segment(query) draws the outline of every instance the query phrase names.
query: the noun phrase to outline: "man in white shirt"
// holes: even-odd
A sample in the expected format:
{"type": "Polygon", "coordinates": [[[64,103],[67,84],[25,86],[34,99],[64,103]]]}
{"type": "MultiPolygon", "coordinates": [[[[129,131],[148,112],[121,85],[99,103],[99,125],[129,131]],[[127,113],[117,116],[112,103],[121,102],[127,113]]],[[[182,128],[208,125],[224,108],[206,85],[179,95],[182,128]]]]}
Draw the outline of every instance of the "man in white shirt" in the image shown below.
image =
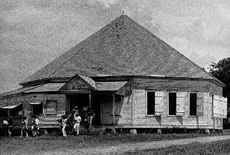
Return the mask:
{"type": "Polygon", "coordinates": [[[78,111],[77,110],[74,114],[74,131],[76,135],[79,135],[80,126],[81,118],[78,111]]]}

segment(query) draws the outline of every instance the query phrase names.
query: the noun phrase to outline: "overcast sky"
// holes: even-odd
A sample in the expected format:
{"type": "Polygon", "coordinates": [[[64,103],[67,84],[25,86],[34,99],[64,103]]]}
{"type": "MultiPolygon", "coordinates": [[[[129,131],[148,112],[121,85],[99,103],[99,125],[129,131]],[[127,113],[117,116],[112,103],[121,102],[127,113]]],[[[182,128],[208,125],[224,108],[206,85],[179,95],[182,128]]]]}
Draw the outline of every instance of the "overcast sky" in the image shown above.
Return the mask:
{"type": "Polygon", "coordinates": [[[16,88],[18,83],[26,77],[42,67],[100,28],[115,18],[121,15],[122,9],[129,16],[168,43],[202,67],[208,66],[211,62],[215,62],[226,57],[230,57],[230,0],[0,0],[0,92],[16,88]]]}

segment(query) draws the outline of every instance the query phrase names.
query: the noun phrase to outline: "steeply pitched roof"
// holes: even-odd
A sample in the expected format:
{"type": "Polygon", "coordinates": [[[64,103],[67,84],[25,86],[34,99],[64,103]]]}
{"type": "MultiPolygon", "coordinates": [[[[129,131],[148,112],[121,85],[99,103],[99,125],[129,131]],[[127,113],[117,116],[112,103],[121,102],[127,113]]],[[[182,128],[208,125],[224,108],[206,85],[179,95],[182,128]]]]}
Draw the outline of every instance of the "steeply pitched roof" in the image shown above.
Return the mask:
{"type": "Polygon", "coordinates": [[[74,76],[77,74],[81,74],[86,76],[109,75],[113,76],[132,75],[147,75],[149,76],[154,75],[174,77],[185,77],[194,78],[213,79],[213,77],[211,76],[202,69],[180,53],[143,27],[138,24],[127,16],[126,15],[122,15],[110,23],[65,53],[43,68],[26,79],[23,83],[44,79],[55,78],[69,78],[74,76]]]}

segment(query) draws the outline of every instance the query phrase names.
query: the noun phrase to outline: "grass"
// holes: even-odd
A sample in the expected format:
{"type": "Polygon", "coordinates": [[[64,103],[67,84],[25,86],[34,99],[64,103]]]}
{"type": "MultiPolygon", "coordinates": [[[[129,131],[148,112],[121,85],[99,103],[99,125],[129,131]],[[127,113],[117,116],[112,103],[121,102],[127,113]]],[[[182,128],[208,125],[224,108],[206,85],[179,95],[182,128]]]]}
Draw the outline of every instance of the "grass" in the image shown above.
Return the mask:
{"type": "MultiPolygon", "coordinates": [[[[0,154],[32,154],[41,152],[41,154],[52,151],[53,150],[61,150],[61,151],[65,150],[85,148],[91,147],[104,146],[110,146],[120,144],[142,142],[154,141],[165,140],[178,139],[185,138],[189,138],[201,136],[205,136],[205,134],[164,134],[160,135],[156,134],[142,134],[134,135],[126,134],[122,134],[120,135],[82,135],[74,137],[75,136],[70,136],[66,138],[59,136],[52,136],[30,137],[26,138],[14,137],[0,137],[0,154]]],[[[149,150],[150,152],[153,150],[149,150]]]]}
{"type": "Polygon", "coordinates": [[[220,155],[227,154],[225,155],[230,154],[230,140],[224,140],[226,141],[221,141],[210,143],[204,144],[198,143],[194,143],[186,145],[180,146],[174,146],[166,148],[150,150],[144,150],[132,152],[127,152],[122,155],[154,155],[194,155],[205,155],[222,154],[220,155]]]}

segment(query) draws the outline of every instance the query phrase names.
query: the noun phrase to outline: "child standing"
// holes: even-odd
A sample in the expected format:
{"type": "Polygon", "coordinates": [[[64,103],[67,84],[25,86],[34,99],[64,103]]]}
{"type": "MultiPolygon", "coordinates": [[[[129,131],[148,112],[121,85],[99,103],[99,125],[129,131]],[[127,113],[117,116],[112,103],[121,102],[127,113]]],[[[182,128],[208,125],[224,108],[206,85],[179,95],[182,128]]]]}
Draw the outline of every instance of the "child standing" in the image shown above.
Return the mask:
{"type": "Polygon", "coordinates": [[[75,135],[79,135],[80,126],[81,118],[78,111],[77,110],[74,114],[74,123],[75,121],[74,126],[74,132],[77,134],[75,135]]]}
{"type": "Polygon", "coordinates": [[[32,127],[32,135],[34,136],[38,136],[39,134],[39,120],[37,116],[33,116],[32,127]]]}
{"type": "Polygon", "coordinates": [[[28,137],[28,119],[30,118],[26,117],[23,117],[22,124],[21,133],[21,137],[23,137],[24,136],[24,132],[26,137],[28,137]]]}
{"type": "Polygon", "coordinates": [[[62,133],[64,137],[67,137],[66,129],[67,125],[67,120],[68,120],[65,115],[63,115],[61,121],[62,129],[62,133]]]}

